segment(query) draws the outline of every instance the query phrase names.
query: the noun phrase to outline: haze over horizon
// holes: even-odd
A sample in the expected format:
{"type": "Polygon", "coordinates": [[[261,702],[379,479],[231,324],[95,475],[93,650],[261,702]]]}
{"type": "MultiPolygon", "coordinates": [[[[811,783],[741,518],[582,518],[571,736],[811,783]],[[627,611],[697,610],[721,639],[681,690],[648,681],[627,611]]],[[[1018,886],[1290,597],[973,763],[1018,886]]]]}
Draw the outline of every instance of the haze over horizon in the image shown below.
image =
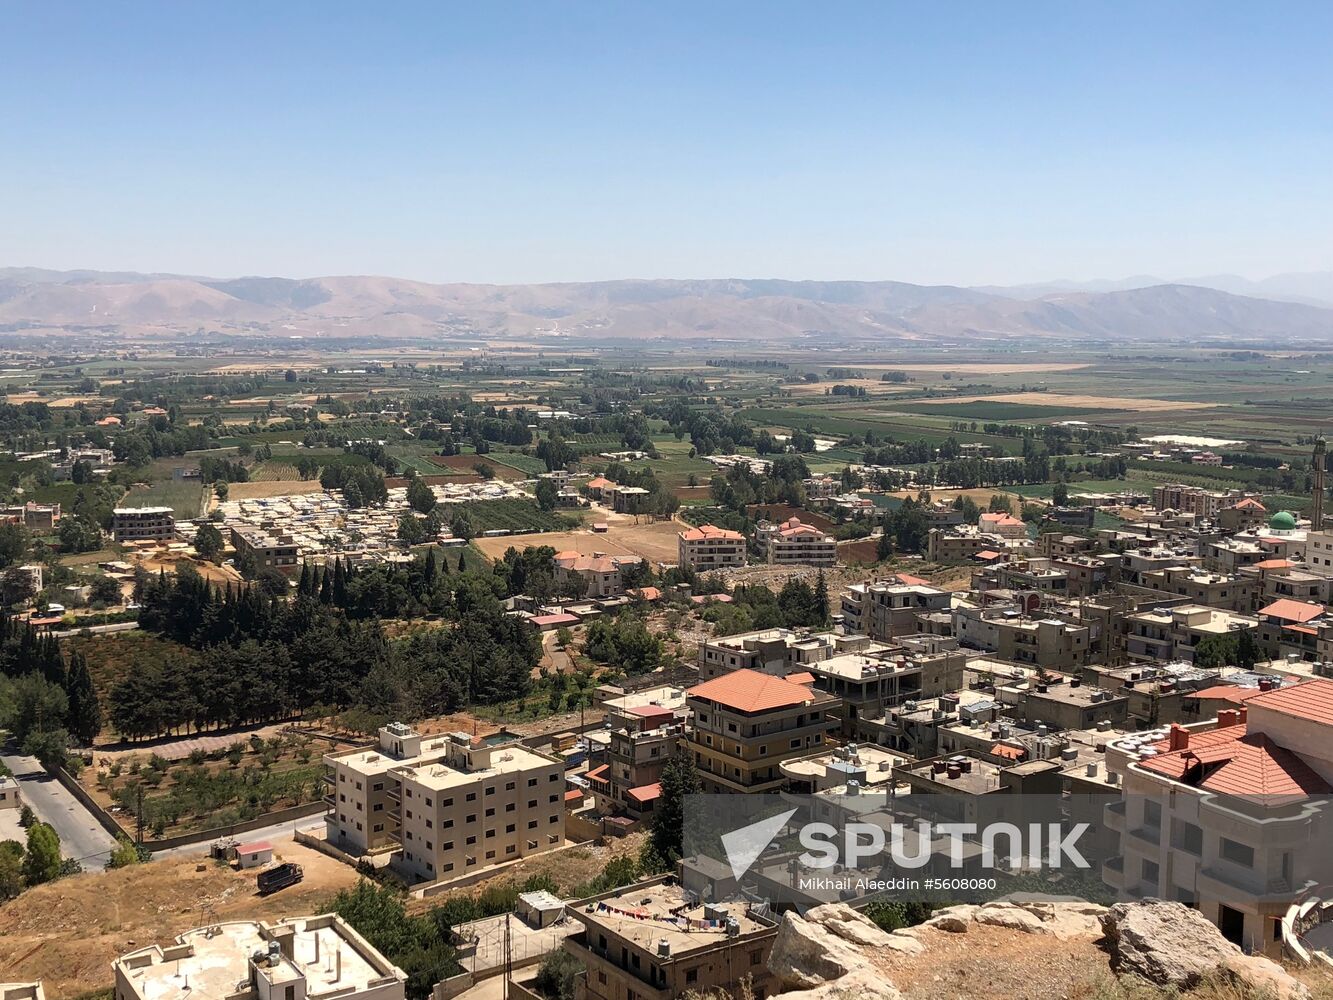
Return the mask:
{"type": "Polygon", "coordinates": [[[215,10],[148,3],[118,9],[52,2],[16,17],[24,38],[0,67],[6,106],[0,121],[11,155],[0,161],[0,265],[234,276],[383,275],[432,282],[512,283],[759,276],[800,280],[878,280],[980,286],[1238,274],[1247,279],[1328,270],[1333,256],[1333,210],[1325,169],[1333,148],[1333,69],[1322,50],[1333,8],[1293,3],[1283,19],[1243,5],[1053,5],[969,9],[965,18],[898,7],[820,11],[800,5],[514,8],[400,6],[392,19],[353,6],[232,4],[215,10]]]}

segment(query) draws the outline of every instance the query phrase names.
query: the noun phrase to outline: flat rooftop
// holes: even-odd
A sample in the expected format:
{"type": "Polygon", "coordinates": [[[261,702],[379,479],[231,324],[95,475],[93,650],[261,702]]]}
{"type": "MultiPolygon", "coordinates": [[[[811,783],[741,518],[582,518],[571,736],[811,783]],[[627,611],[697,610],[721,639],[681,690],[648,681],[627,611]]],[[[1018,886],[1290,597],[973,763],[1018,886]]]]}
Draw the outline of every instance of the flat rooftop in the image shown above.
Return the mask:
{"type": "Polygon", "coordinates": [[[417,764],[405,764],[398,770],[403,780],[410,780],[430,790],[440,791],[471,784],[486,776],[513,773],[557,764],[552,758],[517,744],[512,744],[496,749],[490,754],[488,766],[460,770],[442,761],[423,761],[417,764]]]}
{"type": "MultiPolygon", "coordinates": [[[[659,940],[669,941],[673,957],[680,957],[693,951],[714,946],[727,940],[726,927],[706,928],[696,925],[687,927],[682,920],[701,921],[704,917],[703,905],[689,906],[690,901],[681,885],[659,883],[640,887],[630,886],[622,894],[599,901],[591,913],[579,911],[576,915],[586,923],[603,926],[655,954],[659,940]]],[[[742,903],[722,904],[729,915],[739,922],[741,937],[769,930],[773,926],[751,918],[742,903]]]]}
{"type": "Polygon", "coordinates": [[[349,936],[341,922],[330,916],[291,919],[270,927],[254,922],[234,922],[188,931],[177,938],[178,946],[163,949],[155,945],[124,956],[116,962],[144,1000],[188,1000],[192,998],[221,998],[236,994],[238,985],[250,979],[250,958],[257,952],[268,952],[270,940],[292,928],[292,958],[281,957],[274,966],[259,970],[276,985],[306,980],[309,996],[365,991],[373,984],[400,974],[398,969],[372,957],[368,946],[358,937],[349,936]]]}

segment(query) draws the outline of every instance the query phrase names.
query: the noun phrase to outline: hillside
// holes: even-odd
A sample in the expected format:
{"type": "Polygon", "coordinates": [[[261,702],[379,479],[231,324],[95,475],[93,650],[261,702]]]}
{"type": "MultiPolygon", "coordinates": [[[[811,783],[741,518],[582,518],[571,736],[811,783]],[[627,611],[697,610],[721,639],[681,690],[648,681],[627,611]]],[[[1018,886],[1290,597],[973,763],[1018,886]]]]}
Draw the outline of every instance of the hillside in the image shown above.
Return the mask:
{"type": "Polygon", "coordinates": [[[831,282],[735,279],[618,281],[521,285],[431,284],[387,277],[343,276],[302,279],[251,277],[222,280],[182,276],[0,269],[0,326],[11,332],[51,333],[96,328],[104,332],[165,337],[200,331],[225,334],[319,337],[472,338],[494,339],[543,337],[597,340],[694,339],[786,342],[947,341],[973,337],[1172,341],[1229,340],[1333,341],[1333,310],[1300,303],[1249,297],[1191,285],[1167,284],[1099,291],[1061,290],[1026,297],[951,286],[922,286],[899,282],[831,282]]]}

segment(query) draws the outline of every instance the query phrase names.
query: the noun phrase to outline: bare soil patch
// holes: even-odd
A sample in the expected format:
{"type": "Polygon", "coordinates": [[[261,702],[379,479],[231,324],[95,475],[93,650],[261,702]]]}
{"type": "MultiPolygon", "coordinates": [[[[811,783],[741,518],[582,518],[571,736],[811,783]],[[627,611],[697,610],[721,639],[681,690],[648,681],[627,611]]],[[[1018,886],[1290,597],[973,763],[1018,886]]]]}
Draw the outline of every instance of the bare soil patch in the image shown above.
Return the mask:
{"type": "Polygon", "coordinates": [[[1142,412],[1168,412],[1180,410],[1193,410],[1214,408],[1219,404],[1207,402],[1062,393],[1056,392],[1023,392],[992,395],[961,395],[915,400],[914,405],[941,405],[972,402],[997,402],[1022,404],[1114,409],[1142,412]]]}
{"type": "Polygon", "coordinates": [[[250,499],[258,499],[289,495],[308,494],[322,492],[323,488],[318,480],[297,480],[254,481],[231,483],[228,489],[228,498],[237,500],[250,499]]]}

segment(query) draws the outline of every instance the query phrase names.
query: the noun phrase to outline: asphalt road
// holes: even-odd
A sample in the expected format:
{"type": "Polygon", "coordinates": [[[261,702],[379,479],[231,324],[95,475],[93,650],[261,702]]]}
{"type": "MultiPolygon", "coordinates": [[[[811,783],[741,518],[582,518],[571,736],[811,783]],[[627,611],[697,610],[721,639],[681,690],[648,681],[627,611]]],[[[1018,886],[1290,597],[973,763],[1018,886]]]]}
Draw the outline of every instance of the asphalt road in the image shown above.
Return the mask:
{"type": "Polygon", "coordinates": [[[78,860],[86,870],[100,870],[115,847],[115,841],[87,810],[55,779],[47,775],[35,758],[12,754],[6,754],[0,757],[19,782],[22,801],[30,807],[38,819],[51,825],[60,838],[62,856],[78,860]]]}

